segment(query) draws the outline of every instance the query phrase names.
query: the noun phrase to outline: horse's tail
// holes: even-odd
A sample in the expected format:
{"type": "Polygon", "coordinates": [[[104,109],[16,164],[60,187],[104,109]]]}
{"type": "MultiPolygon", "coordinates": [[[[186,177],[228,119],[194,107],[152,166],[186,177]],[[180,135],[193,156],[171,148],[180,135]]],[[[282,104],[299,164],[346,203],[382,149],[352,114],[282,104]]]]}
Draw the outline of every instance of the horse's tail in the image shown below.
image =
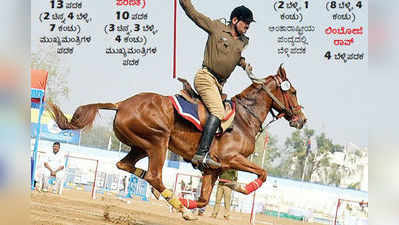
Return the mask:
{"type": "Polygon", "coordinates": [[[69,129],[77,130],[82,129],[86,127],[90,128],[97,114],[99,109],[118,110],[118,103],[115,104],[111,103],[100,103],[84,105],[78,107],[74,113],[71,120],[69,121],[62,111],[61,112],[60,108],[51,102],[47,102],[51,116],[55,121],[60,129],[64,130],[69,129]]]}

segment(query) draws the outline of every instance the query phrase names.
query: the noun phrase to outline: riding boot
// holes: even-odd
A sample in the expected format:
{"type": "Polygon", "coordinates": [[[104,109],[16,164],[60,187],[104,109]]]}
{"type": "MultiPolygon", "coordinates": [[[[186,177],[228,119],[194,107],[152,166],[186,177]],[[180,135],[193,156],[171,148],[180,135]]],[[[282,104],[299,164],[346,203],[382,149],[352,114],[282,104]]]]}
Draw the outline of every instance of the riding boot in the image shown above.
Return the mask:
{"type": "Polygon", "coordinates": [[[221,123],[220,119],[215,116],[211,114],[210,113],[206,123],[201,137],[199,146],[196,153],[192,159],[191,161],[194,165],[199,166],[199,170],[202,167],[209,167],[215,169],[221,167],[221,164],[211,159],[208,155],[209,149],[214,137],[217,130],[221,123]]]}

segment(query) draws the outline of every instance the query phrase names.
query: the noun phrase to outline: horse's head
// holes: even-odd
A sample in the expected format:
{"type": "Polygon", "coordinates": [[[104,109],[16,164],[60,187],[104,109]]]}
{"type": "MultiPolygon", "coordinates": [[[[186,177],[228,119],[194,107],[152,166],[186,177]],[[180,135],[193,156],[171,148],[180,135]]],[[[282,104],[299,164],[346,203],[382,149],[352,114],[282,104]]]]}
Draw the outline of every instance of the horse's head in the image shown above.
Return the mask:
{"type": "Polygon", "coordinates": [[[280,113],[275,117],[279,118],[283,117],[289,122],[290,126],[299,129],[303,127],[307,120],[304,114],[301,109],[303,108],[298,102],[296,90],[288,79],[284,68],[280,65],[276,75],[271,76],[265,79],[265,81],[262,85],[262,87],[272,99],[272,105],[270,110],[274,117],[273,109],[280,113]]]}

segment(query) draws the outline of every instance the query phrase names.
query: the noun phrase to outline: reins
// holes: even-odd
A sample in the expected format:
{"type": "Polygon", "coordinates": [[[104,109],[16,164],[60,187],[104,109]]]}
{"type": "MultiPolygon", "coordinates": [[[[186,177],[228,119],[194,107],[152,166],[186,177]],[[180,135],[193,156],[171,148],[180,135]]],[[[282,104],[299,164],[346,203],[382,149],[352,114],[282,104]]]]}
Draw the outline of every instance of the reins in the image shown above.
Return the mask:
{"type": "MultiPolygon", "coordinates": [[[[289,109],[291,108],[287,108],[286,103],[290,107],[290,106],[289,102],[285,93],[283,92],[284,101],[285,100],[283,104],[276,96],[271,93],[269,86],[270,82],[266,82],[266,79],[265,81],[259,82],[262,86],[261,85],[261,90],[264,90],[271,99],[281,108],[282,112],[283,113],[280,113],[276,116],[271,106],[270,108],[270,112],[273,118],[273,119],[264,126],[262,126],[263,124],[262,120],[255,114],[256,113],[244,103],[242,102],[240,98],[236,98],[237,103],[238,103],[243,106],[245,110],[255,118],[260,124],[259,130],[258,131],[255,137],[256,142],[260,135],[270,124],[285,116],[285,114],[286,114],[291,117],[295,114],[289,109]],[[265,86],[266,83],[266,87],[265,86]]],[[[279,75],[273,75],[272,77],[275,82],[276,82],[277,86],[280,86],[279,78],[275,78],[279,75]]]]}

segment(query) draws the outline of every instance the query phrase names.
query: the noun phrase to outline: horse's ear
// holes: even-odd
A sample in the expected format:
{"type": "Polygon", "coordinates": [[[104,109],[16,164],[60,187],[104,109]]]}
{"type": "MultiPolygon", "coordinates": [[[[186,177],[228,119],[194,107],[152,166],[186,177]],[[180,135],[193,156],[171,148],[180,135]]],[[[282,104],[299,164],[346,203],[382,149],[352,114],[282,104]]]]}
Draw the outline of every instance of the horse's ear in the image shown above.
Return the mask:
{"type": "Polygon", "coordinates": [[[278,75],[284,80],[286,79],[286,73],[284,67],[283,69],[283,64],[280,64],[277,74],[278,75]]]}

